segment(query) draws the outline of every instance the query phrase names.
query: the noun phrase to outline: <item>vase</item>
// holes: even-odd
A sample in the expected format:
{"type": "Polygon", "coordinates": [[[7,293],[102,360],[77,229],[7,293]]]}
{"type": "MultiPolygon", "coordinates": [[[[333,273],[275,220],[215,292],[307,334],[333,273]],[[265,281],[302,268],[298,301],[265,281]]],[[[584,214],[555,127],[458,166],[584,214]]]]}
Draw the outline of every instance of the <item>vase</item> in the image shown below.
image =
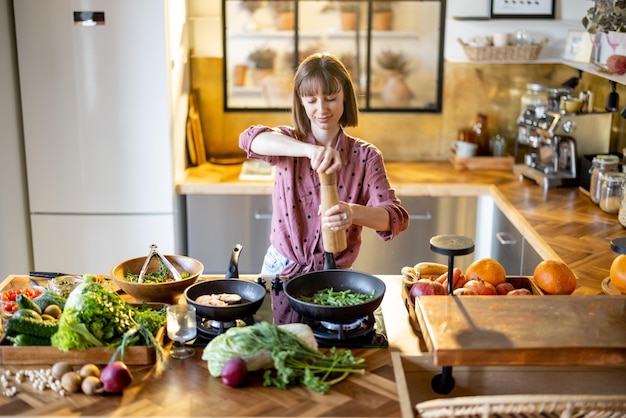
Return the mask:
{"type": "Polygon", "coordinates": [[[274,73],[274,69],[263,69],[255,68],[254,71],[253,76],[254,84],[257,86],[262,86],[265,78],[273,74],[274,73]]]}
{"type": "Polygon", "coordinates": [[[294,30],[295,24],[295,12],[281,12],[277,14],[277,30],[294,30]]]}
{"type": "Polygon", "coordinates": [[[341,12],[341,17],[342,29],[345,31],[352,31],[356,30],[356,13],[352,12],[341,12]]]}
{"type": "Polygon", "coordinates": [[[381,97],[385,105],[389,107],[407,107],[413,95],[403,75],[397,72],[389,72],[385,78],[381,93],[381,97]]]}
{"type": "Polygon", "coordinates": [[[392,12],[375,12],[372,17],[372,29],[379,31],[390,31],[392,28],[392,19],[393,17],[392,12]]]}
{"type": "Polygon", "coordinates": [[[236,86],[244,86],[245,84],[246,76],[248,67],[244,64],[236,64],[234,70],[234,77],[233,84],[236,86]]]}

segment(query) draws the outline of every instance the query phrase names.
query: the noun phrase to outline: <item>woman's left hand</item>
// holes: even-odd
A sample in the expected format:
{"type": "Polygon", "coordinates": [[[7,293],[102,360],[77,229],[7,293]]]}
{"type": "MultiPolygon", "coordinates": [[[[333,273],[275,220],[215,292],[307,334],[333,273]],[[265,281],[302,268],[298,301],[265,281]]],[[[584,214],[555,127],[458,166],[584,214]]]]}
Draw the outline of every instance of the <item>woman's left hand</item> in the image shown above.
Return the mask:
{"type": "Polygon", "coordinates": [[[353,215],[351,205],[344,202],[340,202],[326,210],[322,217],[322,227],[335,231],[345,229],[352,224],[353,215]]]}

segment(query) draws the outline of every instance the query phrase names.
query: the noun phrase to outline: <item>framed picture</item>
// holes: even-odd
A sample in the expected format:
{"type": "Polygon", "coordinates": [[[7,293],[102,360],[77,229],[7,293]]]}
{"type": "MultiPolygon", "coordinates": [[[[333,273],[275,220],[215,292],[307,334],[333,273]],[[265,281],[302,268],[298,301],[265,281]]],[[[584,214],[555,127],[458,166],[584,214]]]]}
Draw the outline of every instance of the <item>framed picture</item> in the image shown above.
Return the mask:
{"type": "Polygon", "coordinates": [[[491,0],[491,18],[522,19],[554,19],[555,15],[555,0],[491,0]]]}
{"type": "Polygon", "coordinates": [[[592,49],[592,43],[588,33],[582,30],[569,30],[563,55],[563,60],[584,63],[589,63],[591,59],[592,49]]]}

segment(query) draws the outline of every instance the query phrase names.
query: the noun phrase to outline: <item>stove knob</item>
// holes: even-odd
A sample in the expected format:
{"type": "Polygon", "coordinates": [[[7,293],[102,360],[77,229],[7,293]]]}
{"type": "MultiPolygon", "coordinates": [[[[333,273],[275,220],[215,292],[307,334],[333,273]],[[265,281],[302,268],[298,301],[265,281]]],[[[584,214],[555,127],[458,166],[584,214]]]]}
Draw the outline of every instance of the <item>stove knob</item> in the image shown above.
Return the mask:
{"type": "Polygon", "coordinates": [[[572,134],[575,132],[576,128],[576,123],[572,120],[571,119],[564,122],[563,121],[562,127],[563,131],[568,134],[572,134]]]}

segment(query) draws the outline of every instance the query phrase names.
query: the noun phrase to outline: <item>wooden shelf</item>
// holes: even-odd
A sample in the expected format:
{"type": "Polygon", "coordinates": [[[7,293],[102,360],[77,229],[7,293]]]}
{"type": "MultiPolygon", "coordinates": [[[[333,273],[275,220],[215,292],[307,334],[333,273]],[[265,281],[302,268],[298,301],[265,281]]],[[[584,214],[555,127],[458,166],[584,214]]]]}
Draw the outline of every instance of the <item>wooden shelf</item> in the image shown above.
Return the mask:
{"type": "Polygon", "coordinates": [[[563,64],[571,67],[606,79],[617,83],[626,85],[626,74],[624,75],[611,74],[603,72],[597,70],[596,66],[590,63],[583,63],[568,61],[562,61],[563,64]]]}

